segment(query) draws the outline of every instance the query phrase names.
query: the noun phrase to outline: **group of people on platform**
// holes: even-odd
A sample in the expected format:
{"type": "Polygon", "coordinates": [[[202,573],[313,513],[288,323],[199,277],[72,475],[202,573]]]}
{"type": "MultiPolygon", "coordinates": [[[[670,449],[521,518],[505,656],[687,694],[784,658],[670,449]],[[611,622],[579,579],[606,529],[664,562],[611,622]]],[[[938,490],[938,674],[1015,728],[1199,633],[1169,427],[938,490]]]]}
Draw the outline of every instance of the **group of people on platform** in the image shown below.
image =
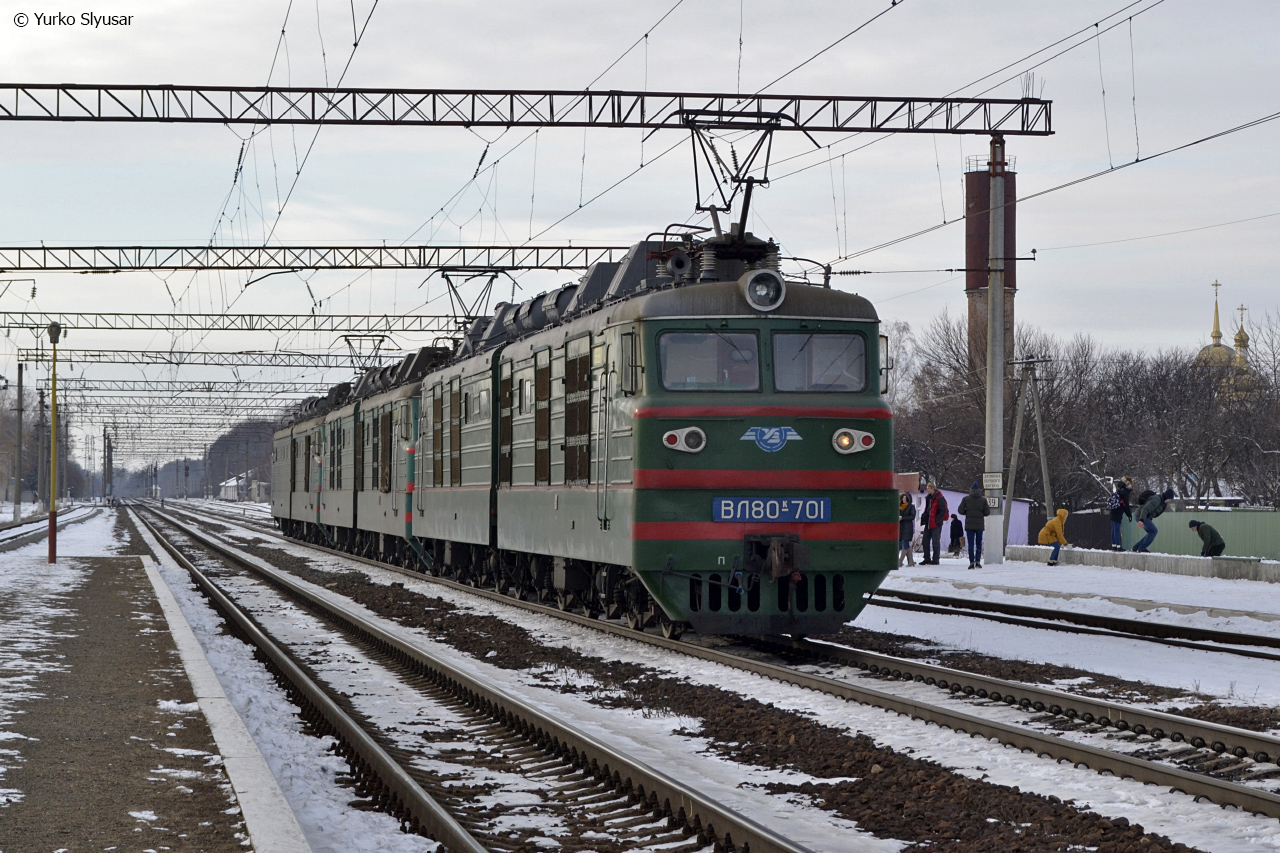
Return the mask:
{"type": "MultiPolygon", "coordinates": [[[[975,482],[958,507],[958,514],[950,513],[946,498],[934,482],[927,484],[924,506],[919,513],[922,530],[922,565],[940,565],[942,529],[949,524],[951,554],[959,557],[962,547],[961,536],[967,540],[969,569],[981,568],[986,518],[991,510],[979,484],[975,482]]],[[[1134,502],[1134,479],[1127,476],[1117,480],[1107,503],[1111,524],[1111,550],[1124,551],[1121,537],[1123,518],[1133,519],[1144,534],[1131,550],[1147,554],[1159,531],[1154,520],[1165,512],[1176,496],[1172,488],[1159,492],[1148,490],[1140,493],[1134,502]]],[[[917,509],[909,494],[901,493],[899,510],[899,566],[915,566],[913,547],[917,509]]],[[[1062,546],[1070,546],[1064,531],[1068,511],[1060,508],[1038,533],[1037,544],[1053,546],[1047,564],[1056,567],[1062,546]]],[[[1219,532],[1207,523],[1192,518],[1188,526],[1197,532],[1203,543],[1201,557],[1221,556],[1225,550],[1225,541],[1219,532]]]]}
{"type": "MultiPolygon", "coordinates": [[[[969,494],[962,499],[958,508],[959,515],[950,512],[946,499],[935,483],[929,482],[926,488],[926,497],[921,515],[923,557],[920,565],[939,565],[943,527],[949,524],[950,550],[953,556],[959,556],[962,547],[961,536],[967,541],[970,569],[981,568],[986,518],[990,515],[990,508],[979,484],[975,482],[969,494]]],[[[902,493],[900,497],[899,518],[899,565],[915,566],[913,544],[917,511],[910,495],[902,493]]]]}

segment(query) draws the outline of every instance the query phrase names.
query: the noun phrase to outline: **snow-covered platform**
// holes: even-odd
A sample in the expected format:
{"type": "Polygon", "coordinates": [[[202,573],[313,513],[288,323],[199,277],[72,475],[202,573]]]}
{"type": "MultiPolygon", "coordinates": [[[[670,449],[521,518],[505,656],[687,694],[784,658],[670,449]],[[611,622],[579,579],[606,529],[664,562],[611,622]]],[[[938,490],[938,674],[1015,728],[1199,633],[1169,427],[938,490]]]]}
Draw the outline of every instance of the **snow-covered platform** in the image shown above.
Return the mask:
{"type": "Polygon", "coordinates": [[[48,565],[43,541],[0,556],[0,799],[3,849],[199,849],[212,851],[309,850],[264,761],[227,701],[167,588],[146,557],[120,555],[127,548],[110,512],[69,528],[60,539],[60,562],[48,565]]]}
{"type": "MultiPolygon", "coordinates": [[[[1188,576],[1280,583],[1280,562],[1242,557],[1213,558],[1155,553],[1118,552],[1087,549],[1063,548],[1058,559],[1059,564],[1098,566],[1188,576]]],[[[1018,561],[1047,562],[1050,546],[1021,546],[1009,545],[1007,549],[1007,558],[1018,561]]]]}

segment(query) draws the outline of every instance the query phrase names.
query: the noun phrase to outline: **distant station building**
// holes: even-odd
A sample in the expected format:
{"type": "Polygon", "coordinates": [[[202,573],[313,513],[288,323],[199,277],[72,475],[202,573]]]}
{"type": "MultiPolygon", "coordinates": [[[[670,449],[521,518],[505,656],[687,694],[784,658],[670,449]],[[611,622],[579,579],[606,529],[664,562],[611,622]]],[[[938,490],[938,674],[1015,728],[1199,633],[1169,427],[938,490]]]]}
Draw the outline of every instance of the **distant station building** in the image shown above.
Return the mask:
{"type": "Polygon", "coordinates": [[[227,501],[240,501],[263,502],[270,500],[270,484],[256,479],[251,479],[252,472],[248,472],[219,483],[217,499],[227,501]]]}

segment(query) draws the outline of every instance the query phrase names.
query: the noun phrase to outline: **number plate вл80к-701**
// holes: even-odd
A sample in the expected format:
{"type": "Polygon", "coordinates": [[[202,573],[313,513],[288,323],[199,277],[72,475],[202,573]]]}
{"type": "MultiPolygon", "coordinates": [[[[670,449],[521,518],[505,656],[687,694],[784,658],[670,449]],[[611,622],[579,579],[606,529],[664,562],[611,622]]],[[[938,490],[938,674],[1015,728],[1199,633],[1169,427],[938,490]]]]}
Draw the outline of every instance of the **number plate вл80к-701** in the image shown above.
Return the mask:
{"type": "Polygon", "coordinates": [[[713,520],[717,522],[831,522],[831,499],[814,497],[733,497],[715,497],[713,501],[713,520]]]}

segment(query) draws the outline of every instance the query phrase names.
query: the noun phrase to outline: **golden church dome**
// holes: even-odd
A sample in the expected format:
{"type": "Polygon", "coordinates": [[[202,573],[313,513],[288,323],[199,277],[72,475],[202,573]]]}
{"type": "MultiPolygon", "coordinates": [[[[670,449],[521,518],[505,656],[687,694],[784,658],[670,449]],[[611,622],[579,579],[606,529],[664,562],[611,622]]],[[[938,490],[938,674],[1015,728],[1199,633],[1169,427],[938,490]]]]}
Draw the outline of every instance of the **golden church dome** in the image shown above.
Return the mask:
{"type": "Polygon", "coordinates": [[[1236,357],[1236,352],[1231,348],[1221,343],[1223,336],[1220,329],[1219,313],[1215,289],[1215,296],[1214,319],[1211,344],[1201,349],[1195,358],[1195,364],[1211,367],[1231,367],[1236,357]]]}
{"type": "Polygon", "coordinates": [[[1199,365],[1211,367],[1228,367],[1232,366],[1237,356],[1233,349],[1222,344],[1216,342],[1208,346],[1203,347],[1196,356],[1195,361],[1199,365]]]}

